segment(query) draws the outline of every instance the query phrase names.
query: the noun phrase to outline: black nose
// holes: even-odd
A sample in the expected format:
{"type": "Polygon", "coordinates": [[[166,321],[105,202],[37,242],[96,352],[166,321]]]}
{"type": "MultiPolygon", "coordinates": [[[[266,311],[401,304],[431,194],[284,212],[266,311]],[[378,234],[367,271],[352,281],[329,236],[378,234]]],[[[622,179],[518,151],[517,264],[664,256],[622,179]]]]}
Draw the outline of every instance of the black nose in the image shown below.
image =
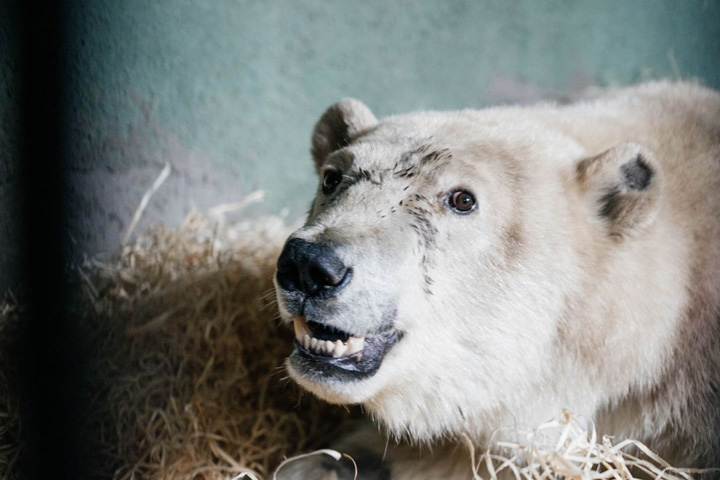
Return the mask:
{"type": "Polygon", "coordinates": [[[336,294],[351,280],[352,270],[346,267],[333,248],[326,244],[309,242],[296,238],[289,241],[285,246],[278,260],[276,277],[278,283],[284,290],[299,291],[308,296],[330,297],[336,294]]]}

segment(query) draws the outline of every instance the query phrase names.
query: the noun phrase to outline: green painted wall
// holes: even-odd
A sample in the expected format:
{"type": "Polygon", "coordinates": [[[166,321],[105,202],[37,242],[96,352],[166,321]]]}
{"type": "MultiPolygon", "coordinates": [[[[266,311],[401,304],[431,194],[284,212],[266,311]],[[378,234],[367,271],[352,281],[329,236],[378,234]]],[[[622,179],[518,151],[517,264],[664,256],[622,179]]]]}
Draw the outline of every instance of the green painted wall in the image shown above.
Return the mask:
{"type": "Polygon", "coordinates": [[[310,130],[326,106],[347,95],[363,99],[379,116],[419,109],[451,109],[570,96],[591,85],[623,85],[660,77],[698,78],[711,86],[720,87],[720,2],[697,0],[408,1],[246,0],[97,0],[74,3],[71,50],[72,100],[73,195],[75,235],[79,248],[93,252],[115,249],[140,198],[167,161],[175,167],[172,175],[153,200],[139,228],[157,220],[176,224],[194,204],[200,211],[219,203],[236,201],[256,189],[268,190],[267,200],[253,213],[276,213],[287,207],[291,220],[301,215],[310,201],[315,181],[308,154],[310,130]]]}

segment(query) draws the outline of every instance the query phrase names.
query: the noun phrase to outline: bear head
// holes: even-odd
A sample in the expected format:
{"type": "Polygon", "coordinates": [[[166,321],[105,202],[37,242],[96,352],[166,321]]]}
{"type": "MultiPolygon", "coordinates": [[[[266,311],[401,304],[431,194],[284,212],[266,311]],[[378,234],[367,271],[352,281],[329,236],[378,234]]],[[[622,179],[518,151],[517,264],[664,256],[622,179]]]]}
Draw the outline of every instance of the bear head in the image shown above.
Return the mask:
{"type": "Polygon", "coordinates": [[[296,342],[286,365],[293,380],[320,397],[334,403],[360,403],[396,434],[425,440],[461,431],[486,432],[505,421],[529,418],[523,411],[545,412],[543,406],[566,395],[556,380],[559,352],[574,348],[558,344],[583,333],[568,334],[570,300],[580,296],[587,268],[597,268],[620,244],[640,238],[653,222],[661,205],[662,173],[651,152],[638,144],[624,143],[591,153],[572,138],[509,109],[449,112],[422,112],[379,120],[358,100],[346,99],[330,107],[315,126],[311,148],[320,183],[305,225],[290,236],[278,262],[275,280],[282,319],[295,325],[296,342]]]}

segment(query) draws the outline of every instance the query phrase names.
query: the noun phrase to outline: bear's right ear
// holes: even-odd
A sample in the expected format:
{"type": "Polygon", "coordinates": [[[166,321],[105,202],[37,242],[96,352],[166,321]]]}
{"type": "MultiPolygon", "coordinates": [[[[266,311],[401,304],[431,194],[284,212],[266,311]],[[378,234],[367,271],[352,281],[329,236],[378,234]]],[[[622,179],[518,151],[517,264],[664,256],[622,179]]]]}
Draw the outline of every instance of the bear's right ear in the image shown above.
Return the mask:
{"type": "Polygon", "coordinates": [[[651,151],[640,145],[633,143],[626,143],[615,146],[596,156],[581,161],[577,166],[577,179],[586,201],[590,202],[590,209],[605,222],[608,235],[617,240],[638,235],[647,227],[653,223],[660,209],[663,186],[662,170],[651,151]]]}
{"type": "Polygon", "coordinates": [[[342,100],[328,108],[317,123],[312,134],[312,145],[311,152],[318,172],[329,154],[346,146],[360,133],[372,127],[377,124],[377,120],[369,108],[359,100],[348,98],[342,100]]]}

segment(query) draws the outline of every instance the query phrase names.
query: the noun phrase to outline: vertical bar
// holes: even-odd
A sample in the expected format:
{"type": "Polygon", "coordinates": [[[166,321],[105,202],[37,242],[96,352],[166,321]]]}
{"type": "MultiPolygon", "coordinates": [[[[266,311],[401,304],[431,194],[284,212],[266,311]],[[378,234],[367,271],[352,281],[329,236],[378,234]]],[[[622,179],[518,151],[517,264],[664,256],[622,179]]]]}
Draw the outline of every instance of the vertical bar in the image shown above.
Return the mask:
{"type": "Polygon", "coordinates": [[[18,467],[23,478],[82,478],[79,433],[81,425],[82,409],[77,399],[82,377],[82,356],[78,348],[67,306],[69,288],[65,277],[69,235],[66,222],[67,140],[68,117],[67,62],[65,22],[68,11],[60,2],[50,0],[18,1],[21,42],[20,95],[20,125],[21,133],[19,170],[21,191],[21,263],[26,280],[28,316],[22,325],[18,360],[23,444],[18,467]]]}

